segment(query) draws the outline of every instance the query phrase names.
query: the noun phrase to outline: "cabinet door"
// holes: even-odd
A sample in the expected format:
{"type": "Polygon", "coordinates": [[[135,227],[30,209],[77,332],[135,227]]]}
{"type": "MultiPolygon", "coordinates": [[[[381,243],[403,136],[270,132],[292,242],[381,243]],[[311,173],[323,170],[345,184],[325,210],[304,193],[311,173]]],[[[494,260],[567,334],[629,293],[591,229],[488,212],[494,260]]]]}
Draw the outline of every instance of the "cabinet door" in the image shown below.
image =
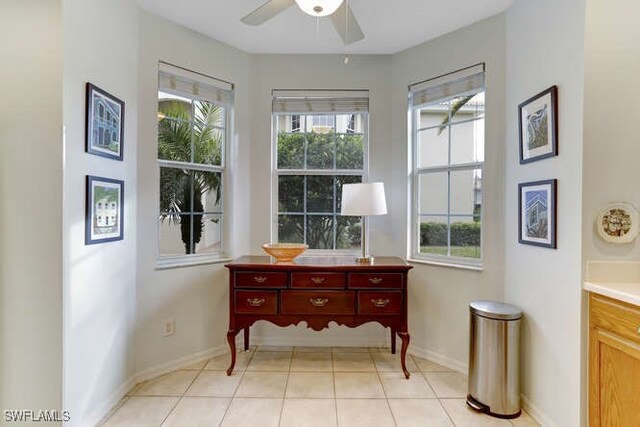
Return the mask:
{"type": "Polygon", "coordinates": [[[640,426],[640,345],[608,332],[592,328],[591,333],[590,367],[591,399],[590,426],[611,427],[635,427],[640,426]]]}

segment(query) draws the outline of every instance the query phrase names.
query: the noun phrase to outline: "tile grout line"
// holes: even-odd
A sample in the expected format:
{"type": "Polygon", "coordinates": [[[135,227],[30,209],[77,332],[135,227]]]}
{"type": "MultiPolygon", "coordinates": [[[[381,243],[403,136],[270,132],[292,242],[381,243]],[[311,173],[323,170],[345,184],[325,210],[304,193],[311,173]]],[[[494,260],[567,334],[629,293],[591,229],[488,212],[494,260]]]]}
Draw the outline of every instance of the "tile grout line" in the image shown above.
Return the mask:
{"type": "MultiPolygon", "coordinates": [[[[221,427],[225,419],[234,400],[240,385],[247,371],[248,367],[252,360],[256,350],[254,349],[253,351],[249,351],[250,353],[249,359],[243,371],[231,397],[218,426],[221,427]]],[[[237,353],[236,356],[237,359],[237,353]]]]}
{"type": "Polygon", "coordinates": [[[291,367],[293,359],[295,352],[295,347],[293,347],[291,353],[291,355],[289,361],[289,367],[287,373],[287,378],[285,383],[285,387],[283,392],[282,401],[278,422],[279,427],[282,423],[282,417],[284,409],[285,402],[287,389],[288,389],[289,380],[291,372],[291,367]]]}
{"type": "MultiPolygon", "coordinates": [[[[195,382],[196,380],[200,375],[204,369],[209,360],[210,359],[207,359],[195,376],[193,378],[182,394],[178,399],[171,409],[159,424],[160,427],[164,424],[171,414],[182,400],[188,391],[195,382]]],[[[180,370],[175,370],[177,371],[172,371],[175,372],[180,370]]]]}
{"type": "Polygon", "coordinates": [[[457,425],[453,419],[449,412],[443,404],[439,397],[438,400],[437,398],[438,403],[446,415],[447,417],[451,422],[454,427],[457,427],[457,425]]]}
{"type": "Polygon", "coordinates": [[[336,426],[339,427],[339,424],[338,409],[336,384],[335,375],[335,367],[334,360],[333,347],[330,354],[331,356],[331,362],[332,368],[331,372],[333,381],[334,401],[335,414],[336,426]]]}
{"type": "MultiPolygon", "coordinates": [[[[110,414],[100,425],[108,421],[120,408],[134,397],[172,397],[177,399],[159,424],[164,425],[177,408],[188,396],[189,391],[204,372],[225,372],[216,370],[206,370],[211,358],[204,361],[199,369],[177,369],[171,372],[185,371],[196,373],[187,386],[181,394],[167,395],[139,395],[134,393],[141,388],[144,382],[133,387],[131,391],[124,396],[119,405],[115,406],[110,414]]],[[[409,354],[409,361],[412,361],[416,368],[416,374],[422,376],[442,409],[453,426],[457,426],[451,413],[444,404],[445,401],[464,399],[464,397],[439,397],[428,378],[426,374],[442,374],[452,372],[448,370],[431,370],[423,371],[416,361],[416,356],[409,354]]],[[[383,390],[383,398],[363,398],[370,400],[380,400],[385,399],[391,414],[394,424],[398,427],[398,422],[390,404],[391,398],[384,385],[382,374],[391,373],[395,371],[381,371],[376,362],[376,353],[382,354],[372,348],[367,348],[366,351],[358,352],[354,351],[345,353],[354,353],[368,354],[373,364],[373,372],[375,372],[383,390]]],[[[285,405],[287,398],[287,392],[289,387],[291,374],[294,373],[293,364],[296,354],[302,354],[294,345],[291,351],[287,369],[275,369],[267,372],[280,372],[287,375],[278,419],[278,425],[282,425],[285,405]]],[[[238,398],[237,393],[244,378],[249,370],[250,365],[257,353],[260,346],[246,352],[249,353],[244,369],[235,371],[240,377],[236,386],[223,413],[219,426],[222,425],[228,415],[234,399],[238,398]]],[[[356,370],[336,371],[336,355],[343,352],[334,352],[332,347],[330,354],[334,408],[336,425],[339,425],[339,419],[336,373],[366,373],[367,371],[356,370]]],[[[317,370],[299,371],[305,373],[328,373],[325,371],[317,370]]],[[[308,397],[304,399],[329,400],[325,397],[312,398],[308,397]]],[[[514,420],[509,420],[508,425],[515,427],[514,420]]],[[[349,398],[345,396],[344,400],[355,399],[364,399],[356,397],[349,398]]],[[[211,398],[217,396],[193,396],[197,397],[207,397],[211,398]]],[[[266,397],[257,397],[258,401],[266,397]]],[[[409,396],[405,399],[415,399],[409,396]]],[[[275,354],[279,351],[271,351],[275,354]]]]}
{"type": "Polygon", "coordinates": [[[377,376],[383,391],[383,393],[385,397],[385,401],[387,404],[387,408],[388,408],[395,426],[397,427],[398,423],[391,407],[387,393],[379,371],[372,353],[371,349],[369,347],[369,354],[373,362],[375,370],[377,376]]]}

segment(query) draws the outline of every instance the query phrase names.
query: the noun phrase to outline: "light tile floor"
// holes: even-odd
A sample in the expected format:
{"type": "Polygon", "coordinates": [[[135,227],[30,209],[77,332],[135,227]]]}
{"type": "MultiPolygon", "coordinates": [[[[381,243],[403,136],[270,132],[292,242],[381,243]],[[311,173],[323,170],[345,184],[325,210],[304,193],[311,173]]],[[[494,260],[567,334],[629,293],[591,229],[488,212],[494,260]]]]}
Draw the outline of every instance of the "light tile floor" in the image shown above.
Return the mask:
{"type": "Polygon", "coordinates": [[[431,426],[466,427],[533,427],[538,425],[525,413],[516,420],[502,420],[473,412],[465,403],[467,377],[426,359],[408,355],[407,364],[412,376],[406,381],[401,371],[399,354],[391,355],[389,349],[369,348],[258,347],[238,354],[235,371],[229,378],[225,371],[229,362],[228,354],[197,363],[134,386],[101,426],[106,427],[193,427],[198,426],[247,427],[337,427],[431,426]]]}

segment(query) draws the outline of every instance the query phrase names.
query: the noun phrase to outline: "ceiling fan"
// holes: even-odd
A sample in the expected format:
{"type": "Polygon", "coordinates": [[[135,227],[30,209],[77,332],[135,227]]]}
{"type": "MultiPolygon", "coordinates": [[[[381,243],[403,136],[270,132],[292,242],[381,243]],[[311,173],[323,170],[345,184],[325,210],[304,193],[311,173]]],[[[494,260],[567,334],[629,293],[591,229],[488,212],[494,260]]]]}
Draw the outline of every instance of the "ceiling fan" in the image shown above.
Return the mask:
{"type": "Polygon", "coordinates": [[[243,23],[255,26],[259,25],[274,17],[287,9],[295,3],[306,13],[315,17],[324,17],[328,16],[339,35],[347,46],[348,45],[363,39],[364,35],[350,8],[345,0],[268,0],[268,1],[241,19],[243,23]]]}

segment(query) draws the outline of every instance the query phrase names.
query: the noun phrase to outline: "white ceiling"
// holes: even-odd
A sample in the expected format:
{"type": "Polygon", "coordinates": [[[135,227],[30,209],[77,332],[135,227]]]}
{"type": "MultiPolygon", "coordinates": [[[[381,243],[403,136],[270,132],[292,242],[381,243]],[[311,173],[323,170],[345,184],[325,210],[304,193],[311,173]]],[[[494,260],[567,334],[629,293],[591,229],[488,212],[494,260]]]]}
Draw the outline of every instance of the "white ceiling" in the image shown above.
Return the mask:
{"type": "MultiPolygon", "coordinates": [[[[142,8],[177,23],[251,53],[345,53],[345,47],[328,18],[321,18],[318,33],[315,18],[304,13],[295,4],[284,12],[258,27],[243,24],[240,19],[267,0],[136,0],[142,8]]],[[[366,54],[392,54],[504,11],[514,0],[349,0],[350,5],[365,35],[365,39],[349,46],[349,53],[366,54]]]]}

